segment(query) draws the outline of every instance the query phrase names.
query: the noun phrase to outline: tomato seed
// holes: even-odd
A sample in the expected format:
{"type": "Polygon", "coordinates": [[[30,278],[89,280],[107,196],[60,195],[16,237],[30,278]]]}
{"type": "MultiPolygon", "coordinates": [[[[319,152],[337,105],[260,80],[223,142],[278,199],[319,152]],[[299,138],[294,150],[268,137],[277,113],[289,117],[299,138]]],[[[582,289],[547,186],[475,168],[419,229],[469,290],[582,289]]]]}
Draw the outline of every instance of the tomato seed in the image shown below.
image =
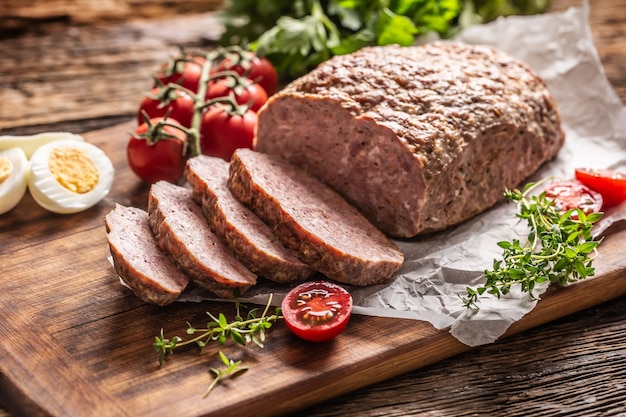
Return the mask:
{"type": "Polygon", "coordinates": [[[335,316],[336,311],[334,309],[330,309],[321,311],[316,311],[309,307],[307,308],[303,308],[302,311],[303,313],[301,317],[304,321],[317,323],[321,323],[326,322],[332,320],[335,316]]]}
{"type": "Polygon", "coordinates": [[[333,320],[337,313],[343,306],[335,300],[323,301],[332,295],[328,291],[321,289],[314,289],[300,293],[295,301],[296,307],[301,308],[301,319],[306,322],[318,324],[324,323],[333,320]]]}

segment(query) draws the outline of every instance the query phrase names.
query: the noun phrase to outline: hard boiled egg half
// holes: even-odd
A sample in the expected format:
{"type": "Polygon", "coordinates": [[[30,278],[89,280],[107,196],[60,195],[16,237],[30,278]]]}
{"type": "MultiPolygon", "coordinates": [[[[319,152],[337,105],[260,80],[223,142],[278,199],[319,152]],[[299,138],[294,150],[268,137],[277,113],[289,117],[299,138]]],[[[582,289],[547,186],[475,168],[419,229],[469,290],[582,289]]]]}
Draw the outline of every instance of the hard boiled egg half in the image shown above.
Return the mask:
{"type": "Polygon", "coordinates": [[[29,172],[29,162],[23,150],[18,147],[0,150],[0,214],[8,212],[18,204],[26,192],[29,172]]]}
{"type": "Polygon", "coordinates": [[[45,209],[55,213],[65,214],[74,213],[88,209],[104,198],[109,192],[113,182],[114,169],[110,160],[102,150],[96,146],[87,142],[72,140],[57,140],[38,147],[34,152],[30,160],[30,171],[28,181],[28,188],[34,200],[45,209]]]}
{"type": "Polygon", "coordinates": [[[33,153],[40,147],[48,143],[60,140],[69,140],[84,141],[84,138],[80,135],[68,132],[43,132],[38,134],[17,136],[13,135],[4,135],[0,136],[0,150],[18,147],[22,149],[29,160],[33,153]]]}

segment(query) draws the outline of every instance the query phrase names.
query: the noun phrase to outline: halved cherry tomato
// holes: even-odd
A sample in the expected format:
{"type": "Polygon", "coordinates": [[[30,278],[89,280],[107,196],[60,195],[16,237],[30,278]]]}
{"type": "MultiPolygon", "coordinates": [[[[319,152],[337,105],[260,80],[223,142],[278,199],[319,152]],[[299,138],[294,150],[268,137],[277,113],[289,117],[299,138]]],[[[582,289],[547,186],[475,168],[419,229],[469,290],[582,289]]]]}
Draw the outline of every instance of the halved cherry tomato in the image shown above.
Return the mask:
{"type": "Polygon", "coordinates": [[[172,119],[176,120],[186,127],[190,127],[194,112],[194,100],[191,96],[180,90],[155,87],[149,93],[145,95],[140,104],[137,116],[138,126],[145,122],[143,114],[145,112],[149,118],[162,117],[168,114],[172,119]]]}
{"type": "Polygon", "coordinates": [[[339,335],[347,326],[352,311],[352,298],[349,292],[339,285],[334,283],[323,281],[312,281],[300,284],[291,290],[285,297],[281,305],[282,313],[289,329],[296,335],[305,340],[313,342],[322,342],[330,340],[339,335]]]}
{"type": "Polygon", "coordinates": [[[201,124],[200,135],[201,152],[204,154],[221,158],[229,162],[234,151],[239,148],[252,148],[255,128],[257,123],[257,114],[249,109],[242,115],[236,114],[231,115],[226,108],[220,105],[213,105],[208,108],[203,115],[201,124]]]}
{"type": "Polygon", "coordinates": [[[226,58],[217,65],[213,72],[228,70],[232,70],[236,72],[240,75],[244,75],[251,80],[258,83],[267,93],[270,96],[277,92],[279,87],[279,79],[277,71],[271,62],[266,58],[259,57],[254,53],[248,51],[238,59],[236,58],[226,58]]]}
{"type": "MultiPolygon", "coordinates": [[[[577,208],[581,209],[583,213],[588,214],[601,211],[603,203],[602,195],[590,189],[578,180],[568,180],[566,181],[556,181],[548,184],[544,190],[548,199],[553,199],[556,207],[559,212],[564,212],[568,210],[577,208]]],[[[577,218],[575,212],[571,218],[577,218]]]]}
{"type": "Polygon", "coordinates": [[[137,176],[148,183],[154,183],[160,180],[164,180],[177,184],[183,177],[187,158],[184,154],[186,134],[178,128],[158,123],[165,120],[169,124],[180,125],[175,119],[158,117],[137,127],[127,145],[127,159],[130,167],[137,176]]]}
{"type": "Polygon", "coordinates": [[[167,85],[169,83],[175,83],[182,86],[195,93],[198,91],[202,70],[202,66],[205,61],[202,57],[189,57],[185,59],[178,57],[171,60],[163,64],[155,75],[155,76],[163,85],[167,85]]]}
{"type": "Polygon", "coordinates": [[[257,112],[265,103],[268,98],[266,91],[258,84],[251,82],[243,81],[243,84],[233,86],[235,82],[227,78],[222,78],[211,82],[208,87],[206,97],[207,100],[227,96],[232,92],[238,105],[244,105],[249,104],[252,111],[257,112]]]}
{"type": "Polygon", "coordinates": [[[577,179],[588,187],[602,195],[604,203],[604,207],[612,207],[626,201],[626,174],[612,170],[606,169],[579,168],[575,170],[575,175],[577,179]]]}

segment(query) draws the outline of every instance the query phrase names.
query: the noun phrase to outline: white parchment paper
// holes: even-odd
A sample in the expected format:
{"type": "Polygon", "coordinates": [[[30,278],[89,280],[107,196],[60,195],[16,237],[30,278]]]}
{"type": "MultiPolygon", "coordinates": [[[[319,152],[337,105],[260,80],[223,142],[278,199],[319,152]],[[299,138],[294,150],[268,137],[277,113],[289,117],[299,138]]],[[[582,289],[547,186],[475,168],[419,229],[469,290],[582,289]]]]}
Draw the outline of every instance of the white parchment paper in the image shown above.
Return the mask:
{"type": "MultiPolygon", "coordinates": [[[[458,296],[466,294],[465,287],[480,285],[484,270],[491,267],[493,259],[502,256],[496,242],[513,238],[516,232],[521,239],[528,234],[525,225],[517,223],[515,205],[502,204],[459,226],[428,237],[396,242],[405,255],[405,264],[388,285],[350,289],[354,299],[354,313],[390,317],[408,318],[428,321],[438,329],[449,329],[452,335],[469,346],[491,343],[504,333],[511,324],[533,309],[536,304],[528,295],[513,291],[502,299],[481,298],[479,312],[467,310],[458,296]]],[[[566,133],[566,142],[557,159],[541,169],[534,179],[551,175],[572,179],[575,167],[617,168],[626,169],[626,110],[606,78],[595,48],[588,23],[588,6],[586,2],[582,7],[570,9],[562,13],[523,17],[502,18],[490,24],[469,28],[457,38],[464,42],[491,45],[530,64],[548,84],[560,108],[566,133]]],[[[274,304],[278,304],[286,292],[286,288],[264,281],[246,294],[244,302],[266,303],[269,293],[274,294],[274,304]]],[[[625,218],[625,207],[606,214],[604,222],[597,229],[598,234],[612,222],[625,218]]],[[[204,299],[206,294],[190,292],[183,299],[189,301],[204,299]]],[[[545,288],[536,288],[535,295],[539,297],[545,288]]]]}

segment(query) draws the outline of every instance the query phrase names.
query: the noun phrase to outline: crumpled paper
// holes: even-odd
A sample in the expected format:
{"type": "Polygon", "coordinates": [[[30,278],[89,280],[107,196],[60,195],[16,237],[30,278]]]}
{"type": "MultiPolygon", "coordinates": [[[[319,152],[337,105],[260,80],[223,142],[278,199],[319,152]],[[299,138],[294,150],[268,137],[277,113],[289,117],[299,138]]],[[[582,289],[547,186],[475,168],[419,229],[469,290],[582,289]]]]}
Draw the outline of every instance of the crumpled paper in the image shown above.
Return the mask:
{"type": "MultiPolygon", "coordinates": [[[[478,312],[464,307],[460,295],[465,295],[467,286],[476,287],[481,283],[483,272],[492,266],[493,260],[502,256],[496,242],[517,237],[523,240],[527,234],[526,225],[518,222],[515,205],[504,203],[462,224],[434,235],[396,242],[405,255],[405,264],[389,284],[363,288],[350,288],[354,301],[354,313],[429,321],[436,329],[448,329],[453,336],[466,345],[476,346],[493,342],[505,332],[511,324],[520,319],[535,307],[537,301],[514,288],[511,293],[499,299],[486,297],[481,298],[478,312]]],[[[569,8],[566,12],[524,17],[501,18],[494,23],[468,28],[457,39],[469,43],[491,45],[528,63],[545,80],[554,96],[561,112],[566,134],[566,143],[555,160],[541,168],[531,180],[536,180],[548,176],[572,179],[575,167],[584,167],[626,169],[626,109],[606,78],[595,48],[588,22],[588,5],[586,1],[581,8],[569,8]]],[[[273,294],[273,305],[280,303],[287,290],[285,286],[264,281],[245,294],[243,301],[262,304],[267,302],[269,294],[273,294]]],[[[606,216],[596,227],[596,233],[601,233],[613,222],[626,218],[626,207],[621,207],[606,216]]],[[[184,294],[181,300],[196,301],[207,298],[201,289],[184,294]]],[[[546,285],[535,288],[534,295],[540,297],[546,285]]]]}

